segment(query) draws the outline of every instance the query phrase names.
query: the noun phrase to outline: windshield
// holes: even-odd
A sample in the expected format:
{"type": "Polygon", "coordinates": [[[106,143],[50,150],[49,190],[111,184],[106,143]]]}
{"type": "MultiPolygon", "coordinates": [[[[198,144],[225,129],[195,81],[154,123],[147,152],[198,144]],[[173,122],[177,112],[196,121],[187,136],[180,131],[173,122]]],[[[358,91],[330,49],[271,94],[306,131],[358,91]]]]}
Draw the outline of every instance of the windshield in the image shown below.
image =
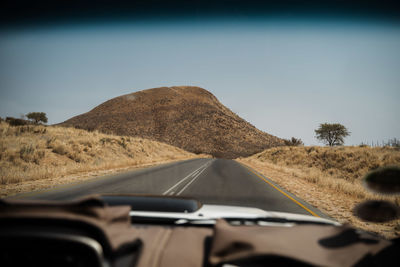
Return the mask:
{"type": "Polygon", "coordinates": [[[331,219],[390,237],[399,235],[399,220],[391,220],[381,225],[366,223],[354,216],[353,208],[366,199],[383,199],[398,207],[400,198],[390,195],[377,195],[363,187],[363,179],[367,173],[388,166],[400,167],[400,126],[398,122],[400,90],[400,31],[397,6],[389,1],[384,5],[378,1],[343,3],[339,1],[310,1],[304,5],[299,1],[207,1],[189,4],[182,1],[116,2],[113,6],[105,1],[97,5],[88,1],[79,6],[62,2],[36,9],[27,2],[22,9],[10,1],[2,15],[0,31],[0,189],[1,197],[28,199],[65,200],[96,194],[172,196],[195,199],[206,205],[221,205],[257,208],[266,211],[300,214],[331,219]]]}

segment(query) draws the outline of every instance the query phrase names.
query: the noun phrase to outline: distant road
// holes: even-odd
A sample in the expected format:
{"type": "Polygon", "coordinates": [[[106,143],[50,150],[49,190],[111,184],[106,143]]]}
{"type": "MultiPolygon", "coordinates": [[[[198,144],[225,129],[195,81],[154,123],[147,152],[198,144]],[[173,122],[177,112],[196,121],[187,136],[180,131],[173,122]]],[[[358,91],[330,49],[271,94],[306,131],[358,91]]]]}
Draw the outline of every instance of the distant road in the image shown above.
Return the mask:
{"type": "Polygon", "coordinates": [[[19,196],[28,199],[38,199],[61,200],[69,199],[95,193],[133,194],[174,195],[194,198],[206,204],[212,204],[246,206],[260,208],[264,210],[287,212],[304,214],[325,217],[320,211],[277,186],[270,180],[236,161],[221,159],[193,159],[174,163],[97,178],[89,181],[62,186],[52,189],[24,194],[19,196]]]}

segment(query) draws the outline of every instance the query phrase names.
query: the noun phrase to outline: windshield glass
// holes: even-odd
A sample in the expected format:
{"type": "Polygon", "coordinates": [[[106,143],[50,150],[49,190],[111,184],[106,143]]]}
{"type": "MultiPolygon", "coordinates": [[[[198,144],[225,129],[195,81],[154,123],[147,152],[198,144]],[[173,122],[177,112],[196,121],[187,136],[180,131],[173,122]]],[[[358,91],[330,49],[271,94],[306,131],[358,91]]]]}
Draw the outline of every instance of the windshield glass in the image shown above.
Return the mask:
{"type": "Polygon", "coordinates": [[[117,1],[115,5],[49,6],[35,13],[29,4],[16,13],[14,3],[7,3],[0,30],[0,153],[0,197],[31,199],[64,200],[96,194],[145,195],[184,197],[195,199],[204,204],[239,206],[271,211],[308,215],[352,223],[358,227],[390,236],[398,235],[399,220],[393,220],[379,226],[365,223],[353,215],[354,206],[366,199],[377,198],[399,205],[400,198],[392,196],[378,196],[363,187],[362,179],[369,172],[385,166],[400,166],[400,126],[398,122],[400,90],[400,31],[397,7],[390,2],[385,6],[373,1],[366,5],[356,2],[351,5],[330,1],[323,5],[312,2],[307,7],[294,2],[222,1],[182,5],[182,1],[141,3],[117,1]]]}

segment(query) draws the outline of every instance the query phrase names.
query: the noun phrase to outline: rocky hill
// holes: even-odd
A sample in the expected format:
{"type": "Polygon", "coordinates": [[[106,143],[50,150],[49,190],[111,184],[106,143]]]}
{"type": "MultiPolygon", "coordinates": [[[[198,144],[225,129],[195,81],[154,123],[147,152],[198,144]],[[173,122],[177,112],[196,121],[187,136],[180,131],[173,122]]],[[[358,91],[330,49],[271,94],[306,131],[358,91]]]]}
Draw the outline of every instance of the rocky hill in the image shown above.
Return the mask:
{"type": "Polygon", "coordinates": [[[284,140],[259,130],[235,114],[219,102],[215,96],[206,90],[198,87],[178,86],[174,87],[164,87],[145,90],[117,97],[103,103],[88,112],[65,121],[61,125],[91,130],[98,130],[105,133],[111,133],[119,135],[135,136],[163,142],[195,153],[204,153],[213,155],[214,157],[233,158],[251,155],[270,147],[282,145],[284,140]]]}

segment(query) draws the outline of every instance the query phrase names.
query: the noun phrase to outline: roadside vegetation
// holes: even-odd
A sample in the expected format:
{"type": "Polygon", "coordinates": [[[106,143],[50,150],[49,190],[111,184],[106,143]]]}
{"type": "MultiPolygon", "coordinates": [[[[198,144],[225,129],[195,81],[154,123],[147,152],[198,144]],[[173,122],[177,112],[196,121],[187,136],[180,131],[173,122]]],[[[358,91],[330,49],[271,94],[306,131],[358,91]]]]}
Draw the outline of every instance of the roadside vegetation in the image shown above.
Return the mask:
{"type": "Polygon", "coordinates": [[[94,172],[98,171],[103,172],[123,168],[128,168],[155,164],[198,157],[202,157],[206,155],[196,155],[166,144],[145,139],[104,134],[94,131],[93,132],[72,128],[38,125],[31,125],[13,126],[3,121],[0,124],[0,197],[37,189],[73,181],[67,177],[75,177],[80,176],[79,180],[87,178],[94,172]]]}
{"type": "Polygon", "coordinates": [[[287,190],[315,206],[325,213],[341,222],[346,222],[369,231],[377,232],[388,237],[400,236],[400,220],[378,224],[364,222],[353,216],[352,211],[356,204],[367,199],[386,199],[400,205],[400,197],[386,196],[377,195],[365,189],[362,185],[362,178],[369,172],[383,166],[400,166],[400,149],[396,147],[370,147],[363,145],[359,147],[350,147],[338,146],[334,147],[302,146],[275,147],[249,157],[237,160],[255,169],[287,190]]]}

